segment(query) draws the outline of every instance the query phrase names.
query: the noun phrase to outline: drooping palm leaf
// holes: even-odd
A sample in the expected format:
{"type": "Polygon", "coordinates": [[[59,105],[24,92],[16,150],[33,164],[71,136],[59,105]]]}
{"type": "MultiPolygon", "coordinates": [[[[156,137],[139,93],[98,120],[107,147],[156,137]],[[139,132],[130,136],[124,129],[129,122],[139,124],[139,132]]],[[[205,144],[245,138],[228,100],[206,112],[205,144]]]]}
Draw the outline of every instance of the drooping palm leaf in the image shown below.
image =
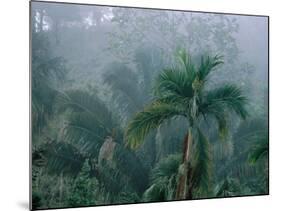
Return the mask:
{"type": "Polygon", "coordinates": [[[157,180],[162,177],[170,177],[178,172],[177,171],[177,170],[180,164],[182,156],[181,154],[174,154],[170,155],[166,158],[160,161],[151,172],[151,183],[157,183],[157,180]]]}
{"type": "Polygon", "coordinates": [[[259,160],[267,156],[269,151],[268,137],[268,133],[264,132],[256,139],[258,140],[254,143],[253,150],[250,152],[249,157],[249,162],[253,164],[257,162],[259,160]]]}
{"type": "Polygon", "coordinates": [[[54,174],[60,175],[61,173],[66,176],[68,175],[73,176],[77,176],[81,170],[83,166],[85,159],[85,158],[78,149],[71,144],[64,142],[51,141],[44,144],[40,147],[41,149],[41,153],[43,157],[44,161],[44,165],[49,173],[54,174]]]}
{"type": "Polygon", "coordinates": [[[147,185],[147,179],[146,170],[143,168],[141,163],[133,152],[126,148],[124,146],[113,141],[112,138],[108,138],[101,148],[99,155],[99,175],[98,179],[105,189],[106,191],[110,193],[110,198],[117,201],[121,198],[125,200],[127,192],[129,191],[133,192],[138,195],[143,192],[147,185]]]}
{"type": "Polygon", "coordinates": [[[168,104],[160,103],[156,103],[149,106],[143,111],[138,113],[137,113],[135,117],[129,124],[125,133],[125,135],[127,139],[127,143],[131,148],[135,148],[139,146],[144,140],[145,136],[153,129],[155,129],[160,125],[166,120],[172,118],[174,118],[183,114],[183,110],[174,106],[168,104]]]}
{"type": "Polygon", "coordinates": [[[70,111],[71,114],[67,120],[65,128],[66,137],[71,141],[78,143],[79,142],[87,143],[92,142],[102,143],[106,136],[112,134],[114,126],[114,121],[112,117],[112,113],[107,109],[106,105],[102,102],[95,96],[83,91],[76,90],[65,93],[62,93],[59,99],[58,106],[58,111],[70,111]]]}
{"type": "Polygon", "coordinates": [[[91,116],[86,112],[76,112],[78,113],[73,113],[65,124],[66,124],[64,128],[64,139],[78,146],[85,153],[90,153],[96,155],[97,155],[101,146],[104,141],[105,137],[110,133],[99,124],[99,121],[91,116]]]}
{"type": "Polygon", "coordinates": [[[202,102],[199,106],[199,112],[203,114],[203,116],[208,115],[212,116],[216,119],[218,126],[220,136],[223,140],[227,136],[228,132],[227,127],[228,111],[232,111],[240,117],[244,119],[249,115],[246,109],[247,100],[240,89],[234,85],[227,84],[223,86],[207,92],[202,98],[202,102]]]}
{"type": "Polygon", "coordinates": [[[57,94],[56,90],[64,79],[67,71],[66,66],[65,60],[61,57],[53,57],[50,51],[49,43],[42,33],[32,33],[32,72],[31,77],[32,89],[31,87],[32,93],[32,134],[33,136],[41,132],[43,127],[45,127],[48,119],[50,118],[53,113],[53,107],[55,98],[57,94]]]}
{"type": "Polygon", "coordinates": [[[123,114],[129,113],[130,115],[140,109],[145,101],[143,93],[141,93],[140,84],[136,72],[129,68],[125,65],[118,63],[114,63],[105,68],[110,70],[103,75],[103,79],[104,83],[108,85],[111,88],[113,96],[113,100],[118,104],[120,109],[122,109],[123,114]]]}
{"type": "Polygon", "coordinates": [[[107,109],[106,105],[97,97],[93,94],[89,94],[88,92],[77,90],[73,90],[65,93],[62,93],[58,99],[59,100],[58,104],[58,108],[60,111],[64,111],[68,110],[74,112],[85,112],[93,118],[95,118],[104,129],[110,131],[109,129],[112,128],[113,121],[111,112],[107,109]]]}
{"type": "Polygon", "coordinates": [[[223,86],[207,92],[205,96],[203,98],[203,102],[200,108],[201,112],[204,113],[222,113],[220,112],[229,110],[233,111],[239,116],[243,119],[247,117],[247,111],[245,107],[247,100],[245,96],[242,93],[241,89],[234,85],[233,85],[228,84],[223,86]]]}
{"type": "Polygon", "coordinates": [[[166,158],[160,161],[151,172],[151,177],[150,175],[151,183],[151,184],[149,188],[144,192],[143,197],[144,201],[161,201],[172,200],[174,197],[176,186],[178,170],[179,166],[181,162],[182,156],[181,154],[172,154],[174,155],[170,155],[166,158]]]}
{"type": "Polygon", "coordinates": [[[111,92],[113,96],[112,100],[118,105],[118,109],[122,112],[122,116],[128,116],[129,119],[132,114],[138,111],[143,108],[144,104],[148,102],[151,98],[151,91],[154,74],[157,71],[162,69],[162,61],[160,55],[156,53],[157,50],[150,46],[142,46],[136,50],[134,56],[135,68],[125,64],[121,63],[115,62],[105,67],[106,72],[103,75],[103,81],[111,88],[111,92]]]}
{"type": "Polygon", "coordinates": [[[114,135],[119,136],[119,131],[118,127],[114,122],[113,116],[111,112],[107,109],[106,105],[98,98],[94,95],[92,95],[85,91],[73,90],[66,93],[61,93],[58,99],[58,110],[61,112],[65,111],[70,113],[66,113],[67,117],[65,122],[62,139],[74,144],[84,153],[90,154],[95,157],[98,155],[100,148],[104,142],[106,137],[110,135],[114,135]]]}

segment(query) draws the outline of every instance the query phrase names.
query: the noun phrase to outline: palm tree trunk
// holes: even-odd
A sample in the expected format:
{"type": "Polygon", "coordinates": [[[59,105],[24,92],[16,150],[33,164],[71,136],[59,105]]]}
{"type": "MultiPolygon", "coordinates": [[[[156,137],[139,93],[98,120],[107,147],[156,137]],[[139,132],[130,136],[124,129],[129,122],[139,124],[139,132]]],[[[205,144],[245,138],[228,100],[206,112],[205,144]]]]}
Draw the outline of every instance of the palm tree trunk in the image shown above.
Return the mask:
{"type": "Polygon", "coordinates": [[[191,199],[192,197],[192,191],[190,187],[190,185],[188,185],[188,180],[190,177],[190,175],[188,174],[190,171],[190,161],[189,163],[190,157],[190,150],[192,142],[192,135],[191,128],[189,128],[188,132],[185,137],[184,139],[183,158],[182,164],[180,165],[179,170],[179,178],[177,186],[176,195],[176,199],[180,200],[183,199],[191,199]]]}

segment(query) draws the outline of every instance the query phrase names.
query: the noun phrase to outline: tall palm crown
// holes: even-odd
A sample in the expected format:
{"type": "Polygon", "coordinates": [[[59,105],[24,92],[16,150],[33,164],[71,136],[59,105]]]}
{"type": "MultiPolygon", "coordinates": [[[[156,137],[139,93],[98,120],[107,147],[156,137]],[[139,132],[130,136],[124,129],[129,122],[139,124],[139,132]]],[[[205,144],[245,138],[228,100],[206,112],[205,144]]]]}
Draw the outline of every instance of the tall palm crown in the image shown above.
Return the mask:
{"type": "Polygon", "coordinates": [[[223,63],[221,56],[209,57],[211,56],[202,56],[199,64],[195,65],[185,51],[179,51],[179,63],[176,67],[165,69],[156,80],[154,94],[154,100],[142,111],[136,114],[127,127],[126,133],[127,145],[132,148],[136,148],[143,142],[146,135],[152,130],[158,128],[161,124],[170,119],[174,119],[178,117],[184,117],[187,121],[188,131],[184,140],[183,159],[183,165],[179,168],[179,172],[182,176],[178,182],[178,199],[187,198],[191,198],[191,193],[186,193],[197,187],[202,186],[207,190],[209,174],[209,142],[200,128],[200,122],[211,118],[216,120],[221,138],[227,135],[227,115],[231,112],[236,113],[239,117],[244,118],[248,115],[245,108],[246,102],[246,98],[238,87],[234,85],[228,84],[219,87],[212,90],[207,90],[206,84],[208,80],[208,76],[217,69],[216,67],[223,63]],[[185,186],[187,182],[189,187],[185,186]]]}

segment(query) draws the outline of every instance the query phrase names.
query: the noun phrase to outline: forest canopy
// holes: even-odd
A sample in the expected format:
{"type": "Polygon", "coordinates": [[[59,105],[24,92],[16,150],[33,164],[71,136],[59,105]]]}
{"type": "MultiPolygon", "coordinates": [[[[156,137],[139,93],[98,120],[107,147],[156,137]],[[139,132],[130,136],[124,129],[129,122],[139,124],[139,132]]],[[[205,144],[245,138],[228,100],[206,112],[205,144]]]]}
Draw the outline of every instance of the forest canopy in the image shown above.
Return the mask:
{"type": "Polygon", "coordinates": [[[31,2],[31,49],[32,89],[32,209],[57,208],[162,201],[268,194],[268,30],[266,17],[163,10],[39,2],[31,2]]]}

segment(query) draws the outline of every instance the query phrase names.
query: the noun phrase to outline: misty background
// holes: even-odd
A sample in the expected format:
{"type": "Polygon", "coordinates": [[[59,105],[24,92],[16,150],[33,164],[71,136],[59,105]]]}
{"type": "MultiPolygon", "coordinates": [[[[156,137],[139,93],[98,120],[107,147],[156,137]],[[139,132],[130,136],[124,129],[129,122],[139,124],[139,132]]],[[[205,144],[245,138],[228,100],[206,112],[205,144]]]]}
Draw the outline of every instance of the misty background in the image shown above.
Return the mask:
{"type": "Polygon", "coordinates": [[[165,57],[164,65],[171,63],[178,48],[186,48],[190,53],[195,55],[203,52],[223,55],[225,60],[225,70],[221,70],[226,76],[220,80],[233,80],[243,82],[248,91],[263,89],[267,88],[268,73],[267,69],[268,65],[268,24],[267,19],[263,17],[236,15],[222,15],[218,14],[142,9],[85,5],[59,4],[53,4],[32,2],[32,14],[34,18],[33,30],[37,32],[44,31],[49,43],[51,53],[53,57],[59,56],[65,59],[69,70],[67,78],[71,81],[71,86],[83,86],[91,84],[102,84],[100,77],[106,70],[107,65],[117,62],[128,64],[135,71],[134,53],[140,49],[148,49],[153,57],[153,51],[165,57]],[[251,75],[242,79],[246,73],[251,75]]]}
{"type": "Polygon", "coordinates": [[[143,145],[135,150],[127,149],[123,135],[131,119],[153,101],[155,80],[164,69],[176,66],[178,60],[176,56],[179,51],[185,49],[195,63],[199,64],[202,55],[219,55],[223,57],[224,64],[217,69],[215,74],[210,74],[206,88],[213,89],[229,83],[237,85],[248,99],[246,107],[249,113],[249,118],[243,121],[231,113],[228,119],[230,132],[226,142],[215,142],[219,137],[212,121],[203,129],[210,139],[211,147],[210,152],[213,164],[209,190],[203,193],[198,189],[194,194],[194,198],[219,197],[264,194],[268,193],[268,177],[267,136],[262,143],[266,144],[264,157],[258,161],[248,161],[262,136],[268,134],[268,19],[262,16],[234,15],[180,11],[55,3],[31,2],[32,81],[32,203],[34,208],[49,208],[173,200],[178,162],[182,149],[182,139],[185,133],[185,127],[183,119],[161,126],[147,136],[143,145]],[[98,116],[99,122],[90,115],[98,116]]]}

